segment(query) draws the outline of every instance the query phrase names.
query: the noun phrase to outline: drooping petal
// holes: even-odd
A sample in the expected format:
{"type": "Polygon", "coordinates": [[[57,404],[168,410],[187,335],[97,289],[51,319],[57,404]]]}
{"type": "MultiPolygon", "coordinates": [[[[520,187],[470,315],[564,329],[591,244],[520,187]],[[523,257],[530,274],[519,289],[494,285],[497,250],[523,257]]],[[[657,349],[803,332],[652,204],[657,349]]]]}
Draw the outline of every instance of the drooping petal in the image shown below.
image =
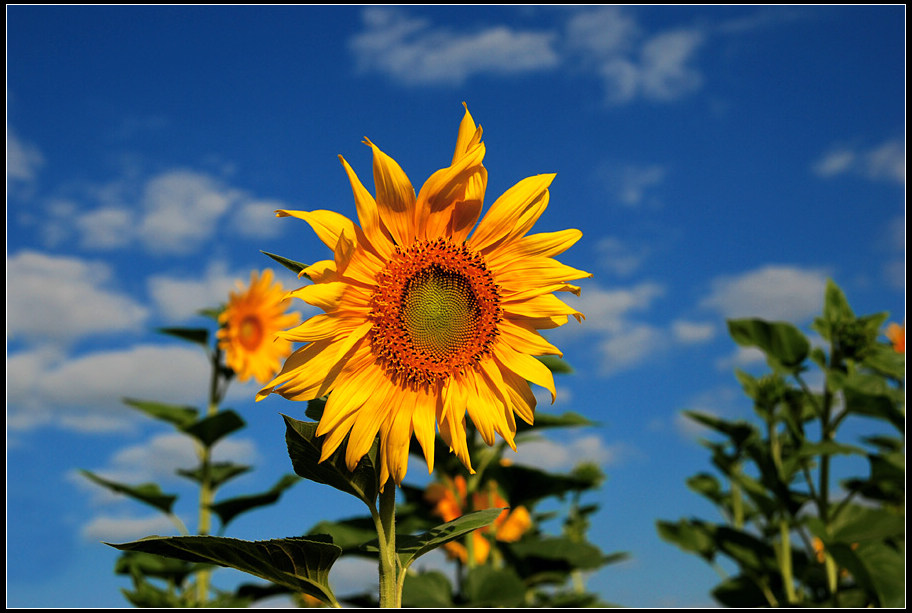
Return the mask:
{"type": "Polygon", "coordinates": [[[276,210],[276,217],[294,217],[306,221],[325,245],[334,251],[340,237],[345,230],[349,237],[355,237],[355,225],[350,219],[336,212],[327,210],[304,211],[296,210],[276,210]]]}
{"type": "Polygon", "coordinates": [[[493,348],[495,357],[501,365],[525,379],[550,391],[553,403],[556,398],[556,391],[552,373],[542,362],[527,354],[519,353],[504,343],[496,343],[493,348]]]}

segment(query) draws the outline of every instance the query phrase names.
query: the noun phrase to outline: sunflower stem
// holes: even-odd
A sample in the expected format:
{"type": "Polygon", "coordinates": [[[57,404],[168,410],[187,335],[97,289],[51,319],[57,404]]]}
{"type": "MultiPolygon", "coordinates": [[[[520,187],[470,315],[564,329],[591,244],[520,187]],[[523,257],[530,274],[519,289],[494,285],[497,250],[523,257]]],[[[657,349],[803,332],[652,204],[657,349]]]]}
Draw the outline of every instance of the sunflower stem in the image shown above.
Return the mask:
{"type": "Polygon", "coordinates": [[[379,550],[379,603],[381,608],[401,608],[401,585],[398,575],[400,571],[396,552],[395,535],[395,506],[396,484],[390,479],[380,493],[379,502],[379,511],[375,519],[378,534],[379,550]]]}
{"type": "MultiPolygon", "coordinates": [[[[214,491],[211,480],[211,450],[209,446],[200,444],[199,453],[202,470],[202,478],[200,486],[198,535],[208,535],[211,530],[211,511],[210,507],[214,498],[214,491]]],[[[211,355],[212,370],[209,389],[209,401],[207,409],[207,417],[211,417],[218,412],[220,399],[219,384],[220,364],[222,353],[217,344],[211,355]]],[[[208,600],[210,572],[207,568],[197,572],[197,605],[204,605],[208,600]]]]}

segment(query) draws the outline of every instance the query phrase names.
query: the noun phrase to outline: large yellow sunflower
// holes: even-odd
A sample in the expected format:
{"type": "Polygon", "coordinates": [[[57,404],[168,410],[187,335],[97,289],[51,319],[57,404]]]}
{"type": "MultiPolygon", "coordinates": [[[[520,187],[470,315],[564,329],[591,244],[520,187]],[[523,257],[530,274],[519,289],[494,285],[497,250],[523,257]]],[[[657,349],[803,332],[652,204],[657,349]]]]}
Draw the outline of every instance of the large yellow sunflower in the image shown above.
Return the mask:
{"type": "Polygon", "coordinates": [[[277,337],[277,333],[300,323],[300,314],[287,312],[291,302],[280,282],[273,283],[273,271],[267,268],[261,274],[252,271],[250,285],[245,289],[238,281],[238,292],[229,292],[229,302],[219,317],[220,327],[217,333],[220,349],[225,353],[226,363],[237,375],[242,382],[252,378],[262,384],[274,377],[281,367],[282,361],[293,351],[291,342],[277,337]]]}
{"type": "Polygon", "coordinates": [[[334,452],[349,434],[345,457],[352,470],[380,432],[381,484],[390,476],[399,484],[406,473],[410,440],[413,433],[423,449],[429,470],[433,470],[435,430],[471,472],[465,424],[466,411],[486,444],[493,446],[496,432],[515,449],[516,415],[532,425],[535,403],[528,381],[548,389],[556,398],[552,374],[535,356],[562,353],[538,334],[539,329],[556,327],[582,315],[552,294],[558,291],[580,292],[567,282],[592,275],[553,260],[583,235],[576,229],[531,235],[527,234],[547,206],[552,173],[523,179],[496,200],[478,223],[487,181],[481,135],[466,107],[451,165],[432,174],[417,195],[401,167],[369,140],[364,141],[372,150],[376,199],[367,191],[347,162],[339,156],[352,186],[360,226],[333,211],[277,211],[277,217],[291,216],[307,221],[335,256],[302,270],[314,283],[289,293],[325,311],[279,336],[290,341],[307,343],[290,356],[281,372],[258,395],[259,400],[274,391],[291,400],[309,400],[330,393],[316,433],[324,438],[321,461],[334,452]]]}

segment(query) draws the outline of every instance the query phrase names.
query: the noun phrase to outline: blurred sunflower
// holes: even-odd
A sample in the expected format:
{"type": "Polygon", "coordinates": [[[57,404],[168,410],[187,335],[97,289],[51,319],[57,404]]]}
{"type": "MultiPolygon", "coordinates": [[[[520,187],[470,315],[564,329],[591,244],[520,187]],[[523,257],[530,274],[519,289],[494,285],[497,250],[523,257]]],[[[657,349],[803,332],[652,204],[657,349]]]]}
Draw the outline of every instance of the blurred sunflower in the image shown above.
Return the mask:
{"type": "Polygon", "coordinates": [[[273,270],[267,269],[261,273],[252,272],[249,286],[245,289],[238,281],[238,292],[230,292],[227,306],[219,316],[220,327],[217,333],[220,348],[225,354],[227,366],[231,368],[242,382],[252,378],[262,384],[270,380],[281,369],[282,361],[292,352],[292,345],[289,341],[277,338],[276,333],[300,323],[300,314],[286,312],[291,302],[281,284],[273,281],[273,270]]]}
{"type": "Polygon", "coordinates": [[[905,351],[905,337],[904,322],[902,325],[895,323],[890,323],[886,329],[885,334],[892,344],[895,352],[904,353],[905,351]]]}
{"type": "MultiPolygon", "coordinates": [[[[495,508],[505,509],[492,524],[471,532],[473,559],[476,564],[484,564],[488,558],[492,544],[485,535],[490,534],[499,542],[517,542],[532,525],[531,515],[523,505],[508,510],[510,505],[499,492],[496,482],[492,481],[487,482],[482,490],[474,493],[471,498],[471,505],[467,499],[467,484],[464,476],[458,475],[454,478],[445,475],[443,481],[430,484],[426,489],[424,499],[433,506],[433,513],[446,522],[456,519],[467,512],[495,508]]],[[[465,545],[455,540],[443,545],[450,557],[457,558],[465,565],[468,560],[468,551],[465,545]]]]}
{"type": "Polygon", "coordinates": [[[273,391],[291,400],[309,400],[330,393],[316,434],[323,437],[322,460],[332,454],[349,435],[344,459],[352,470],[380,432],[381,485],[391,476],[398,485],[406,473],[410,440],[413,433],[422,447],[429,470],[433,470],[435,429],[470,471],[465,422],[466,411],[486,444],[493,446],[496,432],[515,449],[516,415],[531,425],[536,401],[527,382],[547,388],[556,397],[550,369],[532,356],[562,353],[538,334],[539,329],[554,328],[582,315],[552,294],[557,291],[580,292],[567,282],[592,275],[552,259],[578,241],[582,232],[574,229],[531,235],[527,234],[547,206],[552,173],[525,178],[497,199],[479,222],[487,179],[481,135],[466,107],[451,165],[433,173],[417,194],[400,166],[371,142],[376,198],[369,193],[346,161],[339,156],[352,186],[360,226],[333,211],[277,211],[278,217],[291,216],[307,221],[335,256],[302,270],[314,283],[289,293],[325,311],[279,336],[290,341],[307,343],[288,358],[281,372],[257,396],[261,399],[273,391]]]}

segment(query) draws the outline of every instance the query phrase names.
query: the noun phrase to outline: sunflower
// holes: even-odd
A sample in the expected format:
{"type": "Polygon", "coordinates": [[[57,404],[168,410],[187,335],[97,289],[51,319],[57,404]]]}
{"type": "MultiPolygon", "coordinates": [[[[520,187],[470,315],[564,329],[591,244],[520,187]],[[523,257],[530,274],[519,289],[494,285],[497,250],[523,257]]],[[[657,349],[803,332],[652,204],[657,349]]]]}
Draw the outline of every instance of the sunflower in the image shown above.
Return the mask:
{"type": "Polygon", "coordinates": [[[238,292],[230,292],[228,305],[219,316],[220,327],[217,333],[220,349],[225,353],[227,366],[231,368],[242,382],[252,377],[261,384],[267,382],[281,369],[282,361],[292,352],[292,345],[289,341],[277,338],[276,333],[300,323],[299,313],[285,313],[291,304],[280,282],[273,283],[273,271],[267,268],[262,273],[252,272],[249,288],[244,288],[238,281],[238,292]]]}
{"type": "Polygon", "coordinates": [[[412,434],[421,444],[429,470],[433,471],[435,430],[464,464],[472,472],[466,436],[466,412],[487,445],[494,445],[496,432],[515,450],[516,415],[532,425],[536,401],[528,382],[549,389],[553,402],[556,394],[551,371],[535,356],[562,353],[538,334],[539,329],[554,328],[582,315],[552,294],[558,291],[580,292],[567,282],[592,275],[552,259],[578,241],[583,233],[574,229],[532,235],[527,234],[547,206],[553,174],[536,175],[520,181],[494,202],[479,223],[487,180],[481,131],[465,108],[451,165],[433,173],[417,194],[400,166],[368,139],[364,141],[372,150],[376,197],[369,193],[345,159],[339,156],[352,187],[360,225],[333,211],[276,211],[279,217],[292,216],[306,221],[335,255],[301,271],[314,282],[288,294],[326,311],[279,335],[289,341],[306,343],[290,356],[281,372],[257,395],[259,400],[274,391],[291,400],[309,400],[329,394],[316,434],[323,437],[322,460],[330,456],[348,436],[344,460],[352,470],[380,433],[380,484],[391,476],[399,485],[406,472],[412,434]]]}

